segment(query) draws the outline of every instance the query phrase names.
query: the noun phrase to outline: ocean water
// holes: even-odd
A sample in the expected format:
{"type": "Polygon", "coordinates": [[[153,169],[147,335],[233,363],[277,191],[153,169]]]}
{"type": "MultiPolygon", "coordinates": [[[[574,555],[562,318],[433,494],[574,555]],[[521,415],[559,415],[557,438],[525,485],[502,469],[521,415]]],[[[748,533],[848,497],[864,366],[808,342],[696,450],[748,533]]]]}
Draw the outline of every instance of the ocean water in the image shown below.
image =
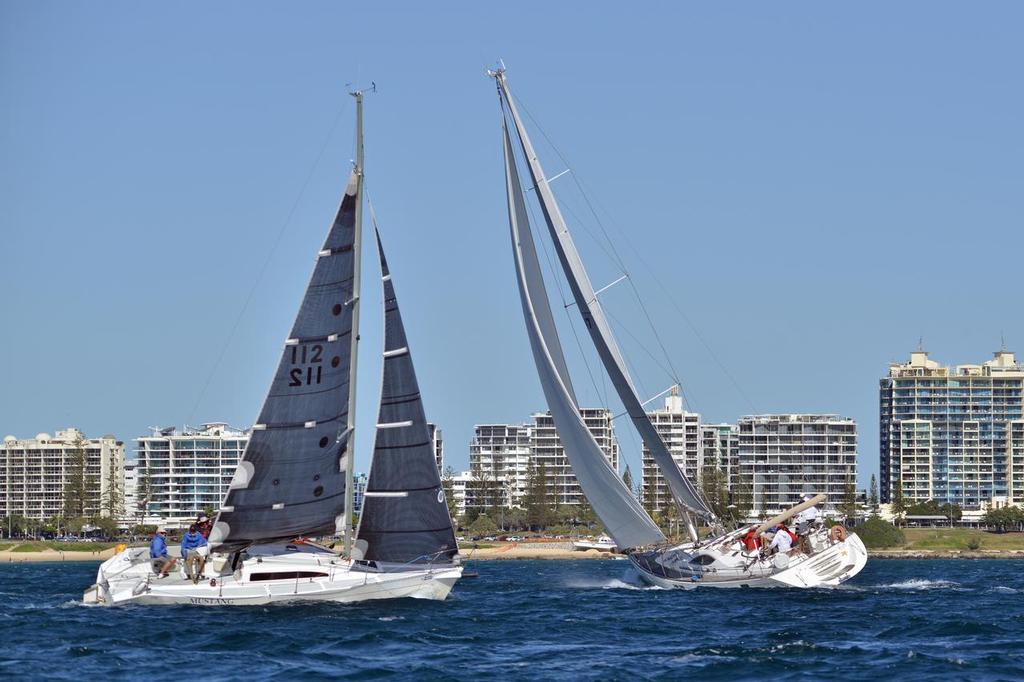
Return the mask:
{"type": "Polygon", "coordinates": [[[446,603],[407,600],[346,605],[284,605],[238,608],[182,607],[87,607],[79,604],[82,589],[93,581],[96,564],[0,564],[0,678],[14,679],[279,680],[307,679],[614,680],[828,679],[832,680],[925,679],[1024,680],[1024,560],[874,560],[849,584],[831,590],[722,590],[672,591],[641,587],[625,561],[495,561],[470,563],[480,577],[461,581],[446,603]]]}

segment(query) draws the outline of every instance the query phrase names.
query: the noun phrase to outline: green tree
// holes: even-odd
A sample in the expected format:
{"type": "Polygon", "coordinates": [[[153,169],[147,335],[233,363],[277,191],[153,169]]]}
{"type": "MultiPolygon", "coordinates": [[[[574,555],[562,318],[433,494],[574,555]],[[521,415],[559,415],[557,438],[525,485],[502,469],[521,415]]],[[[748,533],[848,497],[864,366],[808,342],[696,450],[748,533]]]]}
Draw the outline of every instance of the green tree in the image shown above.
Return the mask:
{"type": "Polygon", "coordinates": [[[124,513],[122,487],[122,480],[114,466],[110,466],[106,484],[106,490],[103,495],[102,504],[103,511],[105,511],[110,518],[119,519],[124,513]]]}
{"type": "Polygon", "coordinates": [[[700,482],[703,495],[714,513],[723,523],[730,523],[736,519],[735,508],[731,506],[731,502],[727,477],[724,471],[716,466],[707,466],[703,468],[700,482]]]}
{"type": "Polygon", "coordinates": [[[526,493],[524,499],[527,525],[533,530],[543,530],[553,523],[554,511],[552,503],[546,466],[544,462],[537,464],[531,461],[528,472],[526,493]]]}
{"type": "Polygon", "coordinates": [[[446,466],[442,476],[442,487],[446,500],[450,518],[456,519],[458,507],[454,492],[454,478],[455,474],[454,469],[450,466],[446,466]]]}
{"type": "Polygon", "coordinates": [[[753,504],[753,497],[752,490],[746,479],[740,479],[736,483],[732,491],[733,516],[736,522],[741,522],[751,515],[753,504]]]}
{"type": "Polygon", "coordinates": [[[843,497],[839,511],[845,516],[847,520],[852,521],[856,518],[858,510],[857,506],[855,482],[853,476],[852,471],[847,470],[843,489],[843,497]]]}
{"type": "Polygon", "coordinates": [[[873,473],[870,478],[869,498],[868,503],[871,511],[876,511],[878,507],[879,503],[878,487],[877,486],[876,476],[873,473]]]}
{"type": "Polygon", "coordinates": [[[899,546],[905,544],[905,537],[900,529],[877,516],[872,516],[856,528],[857,535],[868,548],[879,548],[899,546]]]}
{"type": "Polygon", "coordinates": [[[623,474],[622,479],[628,490],[632,492],[634,491],[634,481],[629,466],[627,465],[623,474]]]}
{"type": "Polygon", "coordinates": [[[903,493],[902,483],[897,477],[892,483],[891,508],[897,527],[900,525],[902,517],[906,512],[906,506],[903,493]]]}
{"type": "Polygon", "coordinates": [[[468,529],[473,536],[480,536],[490,534],[497,531],[497,525],[485,514],[480,514],[474,521],[468,529]]]}
{"type": "Polygon", "coordinates": [[[89,477],[87,473],[87,461],[86,444],[84,439],[80,434],[76,439],[67,464],[67,476],[64,491],[64,517],[69,518],[84,518],[88,509],[89,497],[89,477]]]}
{"type": "Polygon", "coordinates": [[[1017,506],[1008,506],[997,509],[993,509],[987,512],[982,518],[982,522],[988,526],[996,528],[997,532],[1002,533],[1008,530],[1018,528],[1024,523],[1024,510],[1017,506]]]}
{"type": "Polygon", "coordinates": [[[138,509],[134,510],[137,514],[138,524],[142,525],[152,497],[152,480],[149,467],[149,462],[147,458],[145,469],[144,467],[139,476],[136,490],[137,500],[136,505],[138,509]]]}

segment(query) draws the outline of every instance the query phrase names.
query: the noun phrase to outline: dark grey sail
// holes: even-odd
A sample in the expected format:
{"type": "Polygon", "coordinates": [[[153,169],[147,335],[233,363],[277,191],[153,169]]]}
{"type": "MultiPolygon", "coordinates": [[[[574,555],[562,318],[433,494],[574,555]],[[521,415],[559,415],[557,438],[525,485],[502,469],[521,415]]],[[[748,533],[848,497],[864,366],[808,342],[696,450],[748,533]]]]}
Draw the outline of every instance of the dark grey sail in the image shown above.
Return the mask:
{"type": "Polygon", "coordinates": [[[324,243],[267,396],[212,530],[210,543],[225,550],[254,543],[290,539],[305,535],[331,535],[344,528],[345,477],[351,440],[347,424],[351,370],[353,322],[353,274],[357,255],[354,250],[356,210],[360,200],[361,174],[357,168],[352,172],[337,215],[324,243]]]}
{"type": "Polygon", "coordinates": [[[552,240],[574,297],[576,305],[611,381],[630,418],[662,473],[676,503],[682,508],[712,520],[714,515],[701,493],[685,475],[673,458],[662,438],[650,420],[637,394],[619,347],[552,192],[539,160],[510,95],[504,71],[495,73],[504,104],[511,115],[552,240]]]}
{"type": "Polygon", "coordinates": [[[374,451],[352,556],[356,560],[398,564],[450,562],[458,550],[445,496],[438,471],[411,355],[394,288],[380,239],[377,233],[384,292],[385,332],[383,377],[374,451]]]}

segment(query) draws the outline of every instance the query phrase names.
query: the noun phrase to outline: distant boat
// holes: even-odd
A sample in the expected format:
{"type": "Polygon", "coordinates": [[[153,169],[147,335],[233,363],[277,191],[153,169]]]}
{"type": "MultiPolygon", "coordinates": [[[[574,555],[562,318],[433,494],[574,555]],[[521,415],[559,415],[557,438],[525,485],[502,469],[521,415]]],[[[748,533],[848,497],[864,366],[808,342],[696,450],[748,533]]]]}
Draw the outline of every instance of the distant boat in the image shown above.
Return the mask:
{"type": "Polygon", "coordinates": [[[160,579],[151,565],[148,548],[128,548],[100,565],[95,583],[83,594],[85,603],[117,604],[131,602],[150,604],[247,605],[300,600],[347,602],[405,597],[444,600],[462,573],[453,527],[435,460],[409,347],[380,238],[376,233],[384,296],[384,365],[373,458],[357,532],[352,533],[353,448],[357,346],[359,325],[363,174],[362,92],[355,92],[357,117],[357,156],[338,213],[317,258],[315,268],[250,440],[236,470],[210,535],[211,555],[203,582],[194,583],[176,572],[160,579]],[[303,537],[344,534],[344,552],[340,554],[303,537]]]}
{"type": "MultiPolygon", "coordinates": [[[[662,437],[651,422],[635,390],[624,359],[561,211],[516,107],[503,67],[488,73],[496,80],[502,112],[507,203],[520,299],[537,370],[559,437],[582,490],[610,536],[647,582],[664,587],[816,586],[840,584],[857,574],[866,564],[867,553],[859,537],[840,528],[812,530],[803,549],[769,557],[742,549],[741,537],[752,528],[759,536],[769,528],[768,524],[726,532],[703,496],[674,461],[662,437]],[[691,542],[671,544],[611,466],[581,417],[550,306],[526,207],[527,197],[520,182],[515,152],[508,128],[514,128],[535,196],[579,314],[621,402],[664,478],[675,504],[689,523],[691,542]],[[717,531],[710,537],[699,539],[693,519],[702,519],[717,531]]],[[[811,504],[804,503],[771,521],[784,521],[811,504]]]]}
{"type": "Polygon", "coordinates": [[[604,552],[615,552],[617,548],[616,542],[606,535],[602,535],[595,540],[577,540],[572,543],[573,549],[579,551],[596,550],[604,552]]]}

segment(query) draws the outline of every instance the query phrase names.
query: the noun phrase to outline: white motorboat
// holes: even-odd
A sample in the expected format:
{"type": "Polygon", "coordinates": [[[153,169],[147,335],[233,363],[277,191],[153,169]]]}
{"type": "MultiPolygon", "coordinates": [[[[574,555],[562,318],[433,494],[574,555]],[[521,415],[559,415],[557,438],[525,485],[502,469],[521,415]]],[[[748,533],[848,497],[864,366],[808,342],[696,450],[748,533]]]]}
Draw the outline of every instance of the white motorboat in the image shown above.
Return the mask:
{"type": "MultiPolygon", "coordinates": [[[[707,501],[676,463],[641,402],[598,295],[612,285],[595,290],[527,132],[520,117],[503,68],[488,72],[496,81],[502,112],[507,204],[518,286],[528,335],[543,390],[564,450],[582,489],[611,538],[647,582],[664,587],[733,586],[775,586],[808,587],[836,585],[856,575],[866,564],[867,553],[860,539],[841,528],[814,530],[794,550],[771,556],[745,552],[739,542],[741,531],[725,532],[707,501]],[[671,544],[610,465],[582,418],[553,316],[527,209],[528,196],[520,182],[517,156],[509,130],[514,128],[521,156],[553,246],[573,297],[564,307],[575,307],[625,410],[665,480],[673,501],[689,523],[691,542],[683,544],[671,544]],[[716,530],[712,537],[699,540],[693,518],[697,517],[716,530]]],[[[784,521],[806,505],[798,505],[779,517],[784,521]]],[[[771,526],[758,527],[759,534],[771,526]]]]}
{"type": "Polygon", "coordinates": [[[347,602],[405,597],[444,600],[462,573],[453,527],[436,464],[409,347],[380,238],[376,232],[384,295],[384,340],[382,384],[373,456],[358,529],[352,529],[353,442],[360,285],[363,177],[362,92],[356,92],[357,156],[340,208],[317,258],[315,268],[264,404],[209,536],[211,554],[202,580],[191,580],[176,572],[162,577],[152,563],[148,548],[128,548],[100,565],[94,585],[84,592],[84,602],[109,605],[126,603],[216,605],[243,605],[302,600],[347,602]],[[340,553],[301,538],[343,534],[344,550],[340,553]]]}
{"type": "Polygon", "coordinates": [[[572,542],[573,549],[579,551],[596,550],[604,552],[615,552],[617,548],[616,542],[606,535],[602,535],[596,539],[585,539],[577,540],[572,542]]]}

